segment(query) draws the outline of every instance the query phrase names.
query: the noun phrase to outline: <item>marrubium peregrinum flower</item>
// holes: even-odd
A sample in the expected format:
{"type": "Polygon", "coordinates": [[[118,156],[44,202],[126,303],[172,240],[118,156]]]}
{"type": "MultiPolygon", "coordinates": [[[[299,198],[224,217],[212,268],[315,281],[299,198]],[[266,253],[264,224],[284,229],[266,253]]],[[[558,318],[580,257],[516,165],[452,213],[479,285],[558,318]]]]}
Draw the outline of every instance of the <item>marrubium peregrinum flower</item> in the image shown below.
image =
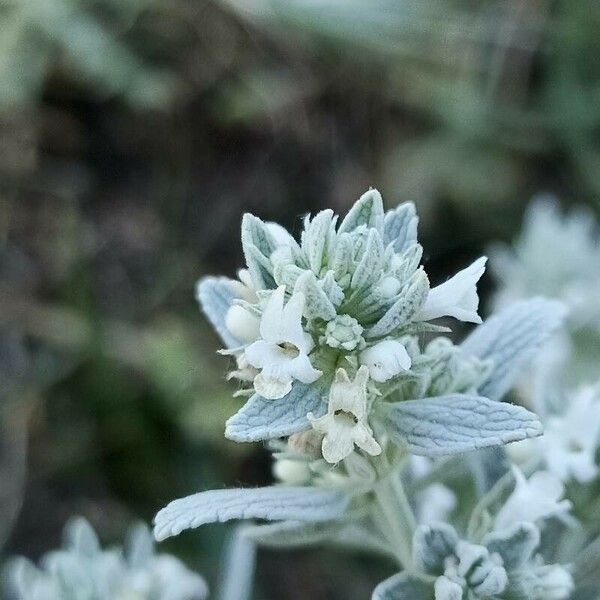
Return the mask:
{"type": "MultiPolygon", "coordinates": [[[[446,358],[420,349],[418,334],[447,330],[428,321],[444,316],[480,323],[476,285],[485,268],[485,256],[432,290],[425,269],[420,264],[423,251],[417,240],[417,218],[414,205],[408,202],[386,213],[379,193],[372,189],[361,197],[342,221],[329,209],[305,218],[300,240],[248,213],[242,220],[242,239],[247,268],[240,272],[240,281],[208,277],[199,283],[198,296],[205,311],[238,363],[232,373],[252,397],[243,409],[227,423],[226,436],[239,441],[279,438],[313,426],[324,438],[326,461],[338,462],[352,452],[360,424],[373,423],[368,426],[373,443],[361,449],[368,454],[391,439],[400,442],[407,437],[394,424],[401,417],[395,413],[394,402],[447,393],[471,393],[470,397],[448,399],[448,403],[473,403],[478,385],[489,372],[491,362],[476,356],[467,356],[447,340],[446,358]],[[353,381],[362,365],[366,367],[364,415],[353,424],[357,427],[335,428],[336,435],[324,431],[327,410],[341,394],[353,395],[353,387],[340,388],[341,376],[353,381]],[[278,416],[254,428],[247,419],[257,411],[265,418],[268,412],[278,416]]],[[[520,423],[505,434],[504,442],[540,434],[539,424],[533,415],[514,407],[520,423]]],[[[459,451],[471,446],[471,440],[464,439],[453,451],[459,451]]],[[[341,402],[349,407],[359,401],[353,396],[341,402]]],[[[496,445],[497,439],[477,441],[478,445],[496,445]]],[[[330,424],[342,423],[340,415],[332,414],[330,424]]]]}
{"type": "Polygon", "coordinates": [[[250,398],[226,423],[225,436],[237,442],[265,441],[274,453],[279,484],[263,488],[207,491],[172,502],[156,516],[155,535],[159,540],[209,522],[256,518],[282,522],[246,533],[258,541],[276,544],[354,536],[395,557],[406,568],[413,566],[410,545],[416,522],[402,485],[402,469],[410,453],[436,458],[538,436],[542,431],[538,417],[521,407],[500,401],[531,356],[560,323],[564,312],[561,304],[539,298],[514,304],[479,327],[459,346],[441,335],[424,344],[421,335],[450,331],[430,321],[446,316],[479,324],[477,282],[484,272],[485,257],[433,289],[421,263],[422,249],[417,240],[417,217],[413,203],[405,203],[385,213],[380,193],[372,189],[362,196],[340,222],[330,209],[305,218],[300,240],[250,214],[242,220],[242,241],[246,265],[236,280],[211,276],[198,282],[197,294],[204,311],[225,344],[223,352],[237,361],[231,376],[240,380],[240,394],[250,398]]]}

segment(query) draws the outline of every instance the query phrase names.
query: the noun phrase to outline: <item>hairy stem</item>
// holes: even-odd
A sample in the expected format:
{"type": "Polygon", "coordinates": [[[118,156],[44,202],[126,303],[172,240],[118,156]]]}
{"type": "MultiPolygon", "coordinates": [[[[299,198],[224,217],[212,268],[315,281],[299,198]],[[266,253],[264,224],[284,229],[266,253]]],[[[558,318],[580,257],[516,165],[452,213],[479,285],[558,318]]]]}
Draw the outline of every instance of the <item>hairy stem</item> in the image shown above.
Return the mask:
{"type": "Polygon", "coordinates": [[[375,495],[387,528],[386,534],[392,545],[402,567],[407,570],[412,569],[412,540],[416,524],[415,518],[407,498],[398,472],[394,471],[378,483],[374,489],[375,495]]]}

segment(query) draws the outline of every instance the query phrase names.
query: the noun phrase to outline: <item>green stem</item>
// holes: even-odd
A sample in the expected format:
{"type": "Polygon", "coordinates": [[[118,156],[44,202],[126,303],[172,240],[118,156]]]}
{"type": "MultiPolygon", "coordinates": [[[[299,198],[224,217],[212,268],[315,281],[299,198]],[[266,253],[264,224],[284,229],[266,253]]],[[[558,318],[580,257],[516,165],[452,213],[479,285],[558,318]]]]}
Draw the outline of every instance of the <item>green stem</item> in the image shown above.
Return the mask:
{"type": "Polygon", "coordinates": [[[378,482],[374,489],[375,495],[388,528],[388,538],[393,545],[395,552],[402,567],[407,570],[412,569],[412,541],[416,523],[413,513],[407,498],[398,472],[394,471],[386,477],[378,482]]]}

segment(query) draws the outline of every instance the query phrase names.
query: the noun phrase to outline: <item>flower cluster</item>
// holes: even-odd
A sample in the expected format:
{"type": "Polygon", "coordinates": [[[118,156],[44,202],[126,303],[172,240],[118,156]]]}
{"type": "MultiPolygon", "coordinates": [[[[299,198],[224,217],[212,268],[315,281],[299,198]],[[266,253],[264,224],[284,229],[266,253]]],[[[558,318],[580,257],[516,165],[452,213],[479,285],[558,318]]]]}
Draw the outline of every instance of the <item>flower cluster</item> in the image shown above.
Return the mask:
{"type": "Polygon", "coordinates": [[[539,550],[542,545],[541,533],[548,521],[557,517],[564,520],[570,519],[570,502],[561,499],[565,488],[552,473],[538,471],[528,481],[519,469],[513,469],[515,484],[512,492],[506,497],[494,516],[492,528],[486,533],[478,532],[476,520],[469,523],[468,539],[461,538],[454,527],[442,522],[420,524],[415,530],[412,547],[412,573],[399,573],[384,581],[376,589],[373,596],[375,600],[395,599],[476,600],[491,598],[499,599],[562,600],[569,597],[574,588],[573,576],[565,566],[558,564],[546,564],[539,550]]]}
{"type": "Polygon", "coordinates": [[[261,545],[294,546],[324,541],[385,554],[404,570],[379,586],[373,595],[375,599],[452,600],[462,598],[507,598],[520,585],[521,597],[566,599],[572,587],[569,573],[560,566],[545,566],[538,548],[538,523],[547,520],[567,523],[571,505],[562,499],[563,485],[552,473],[538,473],[528,479],[519,471],[511,472],[501,445],[542,435],[540,419],[523,407],[502,401],[534,354],[560,324],[565,312],[561,303],[538,298],[513,304],[483,323],[478,314],[477,284],[485,269],[485,256],[434,288],[420,263],[423,251],[417,240],[417,218],[414,205],[407,202],[385,213],[380,194],[372,189],[357,201],[341,223],[329,209],[305,218],[299,241],[277,225],[247,214],[242,221],[242,241],[246,265],[234,280],[223,277],[206,277],[197,284],[197,299],[226,346],[221,352],[236,360],[229,377],[239,381],[238,396],[247,398],[242,408],[226,422],[225,436],[237,442],[264,441],[273,453],[276,486],[206,491],[174,501],[156,515],[154,536],[160,540],[205,523],[235,519],[264,519],[272,524],[243,526],[243,537],[261,545]],[[448,525],[442,528],[452,539],[434,570],[416,560],[410,543],[440,518],[449,519],[461,508],[456,492],[468,488],[478,491],[470,527],[463,539],[448,525]],[[479,324],[459,346],[451,340],[446,324],[431,323],[442,316],[479,324]],[[495,546],[510,546],[523,534],[532,538],[517,559],[495,546]],[[513,493],[489,514],[488,505],[498,504],[497,487],[503,492],[507,482],[515,482],[513,493]]]}
{"type": "MultiPolygon", "coordinates": [[[[489,370],[489,362],[463,354],[446,338],[437,338],[422,352],[418,338],[419,333],[447,331],[429,322],[444,316],[480,324],[476,286],[485,269],[485,256],[441,285],[431,288],[426,272],[420,265],[423,249],[417,241],[417,220],[414,205],[408,202],[385,214],[380,194],[372,189],[361,197],[340,224],[331,209],[306,217],[299,243],[279,226],[245,214],[242,224],[242,241],[247,268],[240,271],[238,281],[207,277],[198,284],[198,298],[227,346],[222,352],[236,357],[236,367],[229,376],[241,381],[240,395],[255,394],[245,409],[249,414],[259,402],[287,400],[292,412],[299,396],[313,395],[303,415],[322,438],[322,457],[334,465],[349,456],[356,446],[369,456],[379,455],[385,442],[386,416],[376,408],[391,396],[409,399],[454,392],[474,392],[489,370]],[[381,423],[382,440],[373,430],[381,423]]],[[[244,410],[228,423],[226,435],[239,440],[237,425],[245,415],[244,410]]]]}
{"type": "Polygon", "coordinates": [[[75,518],[65,528],[65,548],[44,555],[39,568],[25,559],[14,559],[8,568],[9,597],[18,600],[72,599],[101,600],[202,600],[208,596],[208,588],[203,578],[189,570],[175,557],[165,554],[155,555],[151,532],[143,525],[136,526],[128,537],[124,551],[118,548],[102,549],[94,531],[85,519],[75,518]]]}

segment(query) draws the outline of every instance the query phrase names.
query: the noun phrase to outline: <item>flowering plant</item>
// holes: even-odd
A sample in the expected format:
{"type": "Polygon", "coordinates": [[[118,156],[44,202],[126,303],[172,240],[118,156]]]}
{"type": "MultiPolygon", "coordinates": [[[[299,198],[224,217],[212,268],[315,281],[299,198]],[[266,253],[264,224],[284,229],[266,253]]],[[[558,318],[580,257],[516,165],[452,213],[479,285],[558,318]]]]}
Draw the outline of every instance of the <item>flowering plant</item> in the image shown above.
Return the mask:
{"type": "Polygon", "coordinates": [[[208,588],[203,578],[189,570],[175,557],[164,554],[156,555],[151,533],[145,525],[138,525],[131,530],[123,550],[119,548],[102,549],[95,533],[87,521],[81,518],[74,518],[66,526],[64,532],[64,548],[45,554],[39,568],[24,558],[14,559],[8,568],[9,597],[22,600],[202,600],[208,596],[208,588]]]}
{"type": "Polygon", "coordinates": [[[573,589],[572,575],[562,564],[546,564],[539,531],[549,522],[563,524],[569,520],[570,503],[561,499],[565,488],[551,472],[541,471],[529,478],[510,467],[501,446],[542,435],[539,418],[524,407],[502,401],[529,360],[559,325],[565,313],[562,303],[538,298],[513,303],[483,324],[478,314],[477,284],[487,263],[484,256],[442,284],[432,287],[421,262],[423,250],[418,241],[415,205],[407,202],[385,213],[380,193],[369,189],[340,222],[330,209],[305,218],[299,241],[281,227],[248,214],[242,220],[242,241],[246,265],[235,280],[211,276],[198,282],[197,297],[225,346],[221,352],[236,361],[230,377],[239,381],[237,395],[248,400],[226,423],[225,436],[238,442],[264,442],[273,451],[276,486],[206,491],[172,502],[155,516],[155,537],[160,540],[205,523],[235,519],[262,519],[273,523],[245,526],[243,535],[262,545],[291,546],[320,542],[379,552],[391,557],[401,571],[375,588],[373,598],[453,600],[463,598],[567,598],[573,589]],[[459,346],[446,337],[450,329],[432,321],[445,317],[480,324],[459,346]],[[452,486],[473,490],[471,506],[457,506],[452,486]],[[436,512],[420,510],[419,500],[427,495],[436,512]],[[454,527],[432,521],[454,517],[454,527]]]}

